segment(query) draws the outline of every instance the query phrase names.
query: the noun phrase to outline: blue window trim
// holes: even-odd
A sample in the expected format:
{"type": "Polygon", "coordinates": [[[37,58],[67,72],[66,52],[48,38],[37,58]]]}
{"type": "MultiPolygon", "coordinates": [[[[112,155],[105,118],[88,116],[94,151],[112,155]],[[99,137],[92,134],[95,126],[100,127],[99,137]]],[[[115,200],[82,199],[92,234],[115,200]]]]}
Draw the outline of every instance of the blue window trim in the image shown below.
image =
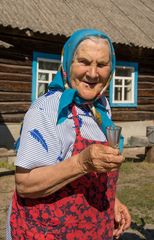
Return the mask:
{"type": "Polygon", "coordinates": [[[60,60],[61,58],[61,56],[56,54],[51,54],[39,52],[33,52],[33,56],[32,71],[32,94],[31,98],[32,102],[36,99],[36,87],[37,71],[37,66],[38,58],[50,59],[51,61],[51,59],[60,60]]]}
{"type": "Polygon", "coordinates": [[[113,103],[113,77],[110,83],[109,92],[109,96],[110,106],[113,107],[137,107],[138,91],[138,63],[134,62],[128,62],[122,61],[118,61],[116,64],[116,66],[119,66],[134,67],[135,72],[134,77],[134,102],[132,103],[113,103]]]}

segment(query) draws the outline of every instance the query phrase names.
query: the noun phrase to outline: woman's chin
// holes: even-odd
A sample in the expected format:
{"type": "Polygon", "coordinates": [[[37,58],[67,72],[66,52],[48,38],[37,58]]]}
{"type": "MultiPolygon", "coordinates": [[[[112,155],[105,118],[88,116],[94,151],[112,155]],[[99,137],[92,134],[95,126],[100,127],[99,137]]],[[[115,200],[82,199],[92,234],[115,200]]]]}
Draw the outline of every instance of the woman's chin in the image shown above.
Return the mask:
{"type": "Polygon", "coordinates": [[[95,99],[98,94],[91,93],[83,92],[84,93],[79,93],[79,96],[84,99],[86,100],[90,100],[88,101],[95,99]]]}

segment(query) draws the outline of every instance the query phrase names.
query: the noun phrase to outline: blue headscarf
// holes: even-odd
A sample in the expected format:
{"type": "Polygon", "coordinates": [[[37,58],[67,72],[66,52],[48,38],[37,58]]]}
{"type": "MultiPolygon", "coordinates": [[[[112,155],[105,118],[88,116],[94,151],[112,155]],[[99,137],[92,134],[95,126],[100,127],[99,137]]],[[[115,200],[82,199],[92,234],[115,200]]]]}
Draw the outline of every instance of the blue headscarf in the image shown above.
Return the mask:
{"type": "MultiPolygon", "coordinates": [[[[66,42],[63,49],[61,66],[58,71],[52,82],[49,85],[49,91],[53,91],[58,90],[62,92],[59,105],[58,114],[57,124],[60,124],[66,120],[68,116],[69,112],[69,107],[73,102],[79,105],[86,104],[90,103],[89,104],[93,103],[94,107],[101,117],[102,121],[101,127],[104,134],[106,135],[106,127],[113,126],[114,124],[110,118],[108,117],[106,108],[101,103],[100,99],[97,98],[92,101],[89,101],[85,100],[79,96],[77,90],[71,88],[70,71],[70,69],[74,55],[75,51],[80,43],[84,40],[92,36],[97,36],[99,37],[107,40],[109,44],[111,52],[111,69],[110,80],[114,72],[115,68],[115,54],[113,46],[111,41],[109,37],[104,33],[100,31],[93,29],[82,29],[73,33],[73,34],[66,42]],[[66,89],[65,87],[66,82],[70,88],[66,89]]],[[[123,146],[123,138],[121,135],[120,144],[120,150],[122,150],[123,146]]]]}

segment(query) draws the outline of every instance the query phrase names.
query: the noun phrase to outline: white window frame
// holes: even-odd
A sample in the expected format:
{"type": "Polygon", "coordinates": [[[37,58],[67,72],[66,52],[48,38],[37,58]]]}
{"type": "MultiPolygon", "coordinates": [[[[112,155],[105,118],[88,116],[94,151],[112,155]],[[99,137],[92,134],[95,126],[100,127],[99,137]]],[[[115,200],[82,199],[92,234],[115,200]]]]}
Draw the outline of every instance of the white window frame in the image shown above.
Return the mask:
{"type": "Polygon", "coordinates": [[[32,101],[34,101],[37,97],[38,99],[38,89],[39,83],[48,84],[50,83],[52,79],[52,75],[57,73],[57,71],[55,70],[51,70],[39,69],[39,61],[43,61],[48,62],[59,63],[60,65],[60,55],[50,54],[35,52],[34,51],[33,58],[32,75],[32,101]],[[49,79],[48,81],[38,80],[38,77],[39,73],[48,73],[49,75],[49,79]]]}
{"type": "Polygon", "coordinates": [[[110,102],[111,107],[136,107],[137,105],[137,89],[138,71],[138,64],[136,63],[121,62],[117,62],[116,68],[120,68],[125,69],[132,68],[133,70],[132,75],[131,77],[119,76],[115,76],[115,72],[111,81],[110,86],[109,96],[110,102]],[[125,80],[128,80],[126,79],[131,80],[132,91],[131,100],[124,100],[125,81],[125,80]],[[115,87],[121,87],[122,89],[122,99],[120,100],[115,100],[115,87]],[[117,79],[122,80],[122,85],[120,86],[115,84],[115,80],[117,79]]]}

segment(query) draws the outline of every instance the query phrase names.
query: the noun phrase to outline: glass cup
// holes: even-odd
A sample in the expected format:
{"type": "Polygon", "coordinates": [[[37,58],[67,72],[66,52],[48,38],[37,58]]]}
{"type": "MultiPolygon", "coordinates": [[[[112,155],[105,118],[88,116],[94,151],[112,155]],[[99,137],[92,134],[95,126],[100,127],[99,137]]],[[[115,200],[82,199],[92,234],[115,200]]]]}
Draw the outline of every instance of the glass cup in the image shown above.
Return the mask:
{"type": "Polygon", "coordinates": [[[114,148],[118,148],[120,138],[121,130],[122,132],[122,127],[118,126],[109,126],[111,127],[107,127],[106,130],[107,138],[109,146],[113,147],[114,148]]]}

